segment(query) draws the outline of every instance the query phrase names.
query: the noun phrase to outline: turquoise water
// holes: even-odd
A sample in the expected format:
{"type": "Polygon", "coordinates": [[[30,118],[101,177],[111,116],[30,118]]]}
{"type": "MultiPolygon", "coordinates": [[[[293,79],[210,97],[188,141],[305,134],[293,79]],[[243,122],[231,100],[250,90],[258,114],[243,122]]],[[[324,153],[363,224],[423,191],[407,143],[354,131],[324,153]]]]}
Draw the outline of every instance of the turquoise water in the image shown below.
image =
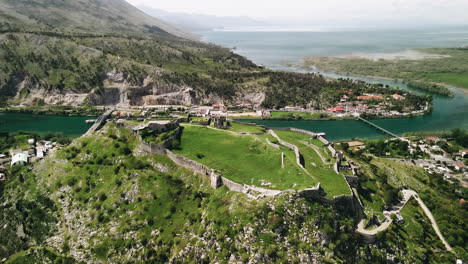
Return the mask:
{"type": "MultiPolygon", "coordinates": [[[[237,47],[236,52],[247,57],[257,63],[275,69],[294,71],[304,71],[289,65],[297,63],[306,56],[324,56],[347,55],[354,53],[364,53],[397,52],[412,48],[437,47],[450,47],[468,45],[468,28],[442,28],[436,29],[397,31],[395,30],[381,31],[326,32],[204,32],[204,40],[229,47],[237,47]]],[[[434,108],[432,114],[413,118],[374,120],[377,125],[397,134],[401,134],[405,132],[449,130],[455,128],[461,128],[468,129],[468,96],[459,90],[454,89],[455,97],[451,98],[434,95],[434,108]]],[[[360,121],[273,121],[257,120],[259,124],[275,127],[282,127],[291,126],[318,132],[325,132],[330,140],[344,140],[354,138],[376,138],[384,135],[360,121]]],[[[356,79],[374,83],[381,83],[420,93],[424,92],[407,86],[403,83],[385,79],[343,75],[331,73],[323,73],[334,78],[342,77],[356,79]]]]}
{"type": "Polygon", "coordinates": [[[66,116],[38,115],[14,113],[0,113],[0,132],[15,132],[19,131],[32,132],[43,134],[50,132],[62,132],[65,136],[78,137],[85,133],[91,125],[84,122],[88,119],[93,119],[90,117],[80,117],[74,116],[70,117],[66,116]]]}

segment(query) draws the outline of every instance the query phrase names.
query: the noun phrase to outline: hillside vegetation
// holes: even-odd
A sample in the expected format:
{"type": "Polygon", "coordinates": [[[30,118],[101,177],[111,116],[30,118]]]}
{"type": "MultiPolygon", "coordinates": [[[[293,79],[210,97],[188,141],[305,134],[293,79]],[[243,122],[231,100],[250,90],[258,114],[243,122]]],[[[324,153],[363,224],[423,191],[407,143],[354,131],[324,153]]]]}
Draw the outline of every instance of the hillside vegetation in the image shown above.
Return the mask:
{"type": "Polygon", "coordinates": [[[145,37],[154,35],[170,37],[171,35],[184,38],[194,37],[190,33],[184,32],[166,23],[148,15],[137,9],[124,0],[77,0],[73,1],[65,0],[56,1],[52,0],[3,0],[0,4],[0,31],[11,31],[46,32],[51,35],[56,34],[107,35],[118,35],[138,37],[145,37]]]}
{"type": "Polygon", "coordinates": [[[262,106],[270,108],[297,105],[307,107],[322,108],[335,105],[340,99],[337,89],[362,89],[369,92],[380,88],[347,80],[331,80],[315,74],[304,74],[272,71],[259,66],[228,49],[194,40],[191,36],[146,15],[124,1],[96,0],[65,1],[26,0],[16,1],[8,0],[0,3],[0,100],[14,105],[121,105],[125,106],[140,105],[168,104],[189,105],[211,103],[223,103],[233,106],[241,105],[262,106]]]}
{"type": "MultiPolygon", "coordinates": [[[[354,231],[353,219],[342,210],[337,210],[333,206],[309,201],[292,193],[273,198],[251,199],[244,194],[229,191],[225,188],[211,189],[207,179],[176,166],[167,157],[158,155],[142,156],[137,155],[138,140],[131,135],[131,131],[108,123],[100,134],[75,140],[72,144],[29,169],[25,167],[12,167],[9,171],[10,176],[8,182],[0,184],[1,192],[0,217],[4,225],[0,232],[0,258],[7,258],[9,263],[72,263],[76,262],[93,263],[161,263],[165,262],[188,263],[266,262],[291,263],[386,263],[389,257],[398,262],[454,263],[454,256],[444,252],[439,242],[428,247],[424,242],[435,241],[434,236],[421,216],[408,224],[420,226],[429,232],[427,238],[408,236],[409,229],[392,228],[378,244],[366,245],[354,231]],[[413,247],[408,250],[407,243],[413,247]]],[[[409,208],[409,214],[413,214],[414,208],[409,208]]]]}

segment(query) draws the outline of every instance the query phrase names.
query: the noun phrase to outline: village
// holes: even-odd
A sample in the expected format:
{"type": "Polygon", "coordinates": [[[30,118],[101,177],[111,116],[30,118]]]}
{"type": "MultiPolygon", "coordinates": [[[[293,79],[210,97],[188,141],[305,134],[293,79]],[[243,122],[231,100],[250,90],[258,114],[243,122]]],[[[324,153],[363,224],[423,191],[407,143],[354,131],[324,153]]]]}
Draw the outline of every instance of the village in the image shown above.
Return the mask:
{"type": "Polygon", "coordinates": [[[60,149],[63,147],[61,143],[44,140],[38,140],[37,142],[35,138],[30,138],[24,141],[27,142],[18,142],[18,145],[13,147],[8,151],[4,153],[0,153],[0,182],[8,180],[7,169],[3,166],[7,164],[11,166],[24,166],[30,164],[35,163],[43,159],[47,156],[60,149]]]}
{"type": "Polygon", "coordinates": [[[411,137],[403,137],[390,139],[381,141],[383,147],[380,151],[376,150],[374,146],[378,144],[371,141],[366,142],[355,140],[341,143],[342,147],[346,145],[345,149],[349,148],[352,152],[366,151],[374,155],[396,161],[401,163],[420,167],[430,174],[442,175],[444,180],[452,182],[457,180],[464,188],[468,188],[468,167],[466,163],[468,159],[468,149],[463,149],[455,150],[450,147],[453,138],[443,138],[435,136],[419,137],[413,136],[411,137]],[[400,149],[394,149],[398,144],[400,149]]]}
{"type": "Polygon", "coordinates": [[[429,103],[426,102],[426,105],[421,109],[417,109],[413,106],[404,105],[407,93],[402,95],[397,93],[389,95],[370,93],[366,93],[356,96],[352,90],[342,91],[343,94],[340,97],[340,102],[335,105],[335,106],[324,109],[307,109],[300,107],[285,107],[278,110],[269,110],[269,112],[277,111],[284,112],[292,112],[299,113],[303,112],[324,114],[331,117],[357,117],[364,115],[387,118],[399,117],[403,117],[411,115],[421,115],[425,113],[429,110],[429,103]]]}

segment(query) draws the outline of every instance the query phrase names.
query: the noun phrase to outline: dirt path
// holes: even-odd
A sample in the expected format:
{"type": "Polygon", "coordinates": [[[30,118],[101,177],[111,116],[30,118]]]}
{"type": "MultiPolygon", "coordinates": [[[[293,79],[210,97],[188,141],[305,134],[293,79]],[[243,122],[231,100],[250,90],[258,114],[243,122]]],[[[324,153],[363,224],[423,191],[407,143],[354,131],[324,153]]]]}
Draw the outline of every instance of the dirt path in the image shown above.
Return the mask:
{"type": "Polygon", "coordinates": [[[425,213],[430,220],[433,227],[436,233],[439,237],[445,246],[447,250],[452,252],[453,250],[444,237],[440,231],[436,221],[431,212],[427,207],[419,196],[416,193],[413,195],[418,202],[425,213]]]}

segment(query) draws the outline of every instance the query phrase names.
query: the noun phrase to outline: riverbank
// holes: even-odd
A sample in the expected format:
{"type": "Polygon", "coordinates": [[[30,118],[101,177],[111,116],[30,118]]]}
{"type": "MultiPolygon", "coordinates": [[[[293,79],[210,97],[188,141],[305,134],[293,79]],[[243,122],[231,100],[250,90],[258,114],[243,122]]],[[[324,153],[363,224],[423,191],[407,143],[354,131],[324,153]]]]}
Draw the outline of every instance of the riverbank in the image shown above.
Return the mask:
{"type": "Polygon", "coordinates": [[[23,106],[19,107],[13,106],[8,106],[4,107],[0,107],[0,113],[13,113],[26,114],[39,115],[62,116],[84,116],[93,117],[98,116],[102,113],[102,109],[95,107],[87,106],[89,107],[83,107],[61,106],[23,106]]]}

